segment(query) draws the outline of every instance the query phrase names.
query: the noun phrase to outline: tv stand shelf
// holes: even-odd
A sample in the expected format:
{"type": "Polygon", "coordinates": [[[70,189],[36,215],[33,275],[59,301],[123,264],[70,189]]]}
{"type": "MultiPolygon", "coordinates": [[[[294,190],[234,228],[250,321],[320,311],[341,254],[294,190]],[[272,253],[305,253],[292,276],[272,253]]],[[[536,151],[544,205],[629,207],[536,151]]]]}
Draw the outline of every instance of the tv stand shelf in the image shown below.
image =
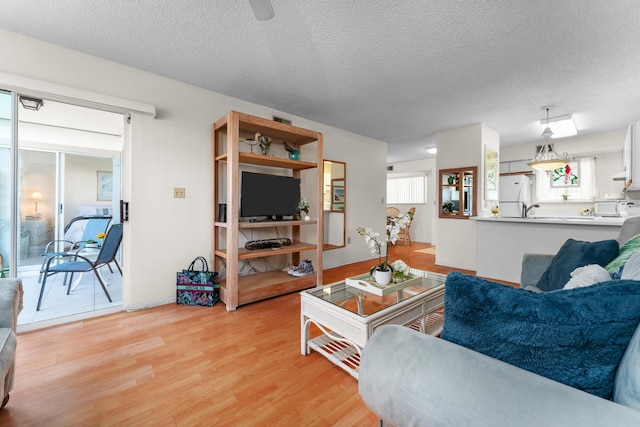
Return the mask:
{"type": "MultiPolygon", "coordinates": [[[[283,271],[272,271],[268,272],[239,276],[236,281],[238,289],[238,304],[243,305],[273,297],[297,291],[301,289],[306,289],[314,287],[317,279],[316,275],[312,275],[301,277],[294,277],[289,275],[283,271]]],[[[224,301],[229,288],[229,286],[224,279],[220,284],[221,286],[221,297],[224,301]]]]}
{"type": "MultiPolygon", "coordinates": [[[[305,221],[303,220],[283,220],[281,221],[258,221],[254,222],[244,221],[239,222],[238,227],[242,229],[259,228],[264,228],[284,226],[289,226],[296,225],[300,226],[305,225],[316,225],[318,221],[314,220],[305,221]]],[[[216,222],[214,227],[219,227],[226,228],[228,223],[216,222]]]]}
{"type": "MultiPolygon", "coordinates": [[[[316,245],[300,242],[292,242],[292,244],[287,246],[282,246],[279,248],[272,248],[248,250],[244,248],[238,249],[237,258],[239,260],[244,260],[264,257],[297,252],[316,250],[316,245]]],[[[225,250],[220,249],[215,252],[216,255],[226,259],[229,257],[225,250]]]]}
{"type": "Polygon", "coordinates": [[[258,168],[271,174],[291,176],[302,181],[303,196],[310,202],[312,211],[321,212],[323,204],[323,138],[322,133],[242,113],[232,111],[212,124],[213,198],[213,212],[218,212],[218,203],[227,203],[226,222],[214,222],[212,233],[213,267],[220,272],[224,266],[225,276],[221,283],[220,296],[229,312],[241,305],[323,284],[322,269],[323,225],[322,214],[313,220],[252,221],[240,221],[240,177],[243,170],[253,171],[258,168]],[[240,276],[240,266],[249,260],[274,256],[285,257],[270,265],[299,264],[304,252],[304,258],[311,259],[316,273],[305,277],[289,276],[286,271],[275,270],[240,276]],[[256,229],[257,234],[269,233],[269,227],[278,227],[277,237],[289,237],[293,244],[276,248],[246,250],[240,243],[242,229],[256,229]],[[240,140],[254,137],[255,133],[271,138],[271,149],[268,155],[261,154],[257,146],[252,149],[240,140]],[[299,148],[300,160],[289,159],[283,143],[299,148]]]}

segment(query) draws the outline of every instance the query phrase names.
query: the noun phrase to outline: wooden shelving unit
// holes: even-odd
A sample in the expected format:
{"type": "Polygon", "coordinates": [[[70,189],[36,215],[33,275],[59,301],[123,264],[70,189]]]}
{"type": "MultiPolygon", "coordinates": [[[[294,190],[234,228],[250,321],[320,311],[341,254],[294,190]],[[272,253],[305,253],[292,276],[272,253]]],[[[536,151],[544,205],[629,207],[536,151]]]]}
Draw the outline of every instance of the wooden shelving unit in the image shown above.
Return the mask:
{"type": "Polygon", "coordinates": [[[321,133],[238,112],[232,111],[212,124],[213,184],[213,212],[217,212],[221,194],[225,188],[227,208],[226,222],[214,222],[212,235],[213,265],[220,270],[224,264],[225,278],[221,283],[221,298],[229,312],[241,305],[288,293],[322,285],[322,259],[323,237],[322,211],[323,201],[323,142],[321,133]],[[296,220],[249,222],[240,220],[240,176],[243,165],[251,165],[288,170],[294,178],[301,178],[301,171],[317,168],[316,197],[315,205],[319,213],[316,218],[309,221],[296,220]],[[240,276],[240,264],[249,260],[278,255],[291,255],[291,263],[298,264],[301,260],[301,252],[315,251],[315,257],[311,258],[316,274],[304,277],[289,276],[286,271],[277,270],[240,276]],[[247,250],[239,245],[240,229],[266,229],[270,227],[285,227],[290,229],[292,244],[275,249],[265,249],[247,250]],[[278,155],[265,155],[245,151],[248,147],[239,145],[243,138],[253,138],[256,132],[271,138],[273,147],[285,143],[298,146],[302,160],[294,160],[278,155]],[[316,237],[310,242],[301,241],[301,230],[304,226],[307,235],[312,234],[316,237]]]}

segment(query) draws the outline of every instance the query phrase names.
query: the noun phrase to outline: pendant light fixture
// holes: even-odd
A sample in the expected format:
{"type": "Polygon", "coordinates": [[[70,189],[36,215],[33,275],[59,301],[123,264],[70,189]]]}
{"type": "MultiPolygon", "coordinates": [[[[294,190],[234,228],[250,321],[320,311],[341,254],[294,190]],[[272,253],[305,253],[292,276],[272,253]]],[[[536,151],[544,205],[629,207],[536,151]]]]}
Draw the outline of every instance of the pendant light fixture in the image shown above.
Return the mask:
{"type": "Polygon", "coordinates": [[[560,155],[556,152],[551,139],[553,132],[549,126],[549,110],[552,106],[541,107],[546,110],[546,115],[547,117],[545,123],[547,125],[542,134],[544,139],[544,143],[535,157],[527,162],[528,165],[537,170],[548,172],[562,167],[572,159],[566,152],[560,155]]]}

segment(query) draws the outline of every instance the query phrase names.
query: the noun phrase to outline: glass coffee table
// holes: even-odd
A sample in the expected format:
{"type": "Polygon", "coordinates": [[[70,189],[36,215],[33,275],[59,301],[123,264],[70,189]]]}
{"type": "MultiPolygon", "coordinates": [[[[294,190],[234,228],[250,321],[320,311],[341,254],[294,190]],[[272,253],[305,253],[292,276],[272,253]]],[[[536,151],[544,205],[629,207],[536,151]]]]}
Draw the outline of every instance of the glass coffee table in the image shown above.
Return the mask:
{"type": "Polygon", "coordinates": [[[356,284],[352,278],[321,287],[301,291],[301,354],[306,355],[315,350],[348,372],[357,379],[361,350],[378,326],[391,324],[404,325],[425,333],[436,335],[442,330],[443,316],[440,310],[443,306],[446,275],[421,270],[411,269],[412,279],[403,284],[391,284],[385,289],[367,289],[362,282],[356,284]],[[320,336],[310,337],[310,329],[312,322],[321,332],[320,336]]]}

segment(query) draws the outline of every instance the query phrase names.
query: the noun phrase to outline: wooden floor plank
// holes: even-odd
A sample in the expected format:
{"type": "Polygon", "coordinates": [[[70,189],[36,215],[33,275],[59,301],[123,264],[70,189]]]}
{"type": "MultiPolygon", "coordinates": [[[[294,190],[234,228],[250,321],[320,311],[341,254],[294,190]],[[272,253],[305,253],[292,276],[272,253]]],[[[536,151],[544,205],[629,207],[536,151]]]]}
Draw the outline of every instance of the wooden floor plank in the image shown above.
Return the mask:
{"type": "MultiPolygon", "coordinates": [[[[227,312],[221,302],[212,308],[166,305],[130,313],[119,313],[31,332],[19,334],[15,384],[8,406],[0,412],[1,426],[201,426],[253,426],[257,425],[310,426],[374,426],[378,421],[359,398],[356,379],[317,353],[305,356],[300,355],[300,298],[298,292],[243,306],[233,312],[227,312]]],[[[445,273],[451,270],[434,264],[434,255],[415,251],[429,246],[414,242],[410,247],[396,246],[391,249],[391,259],[401,258],[413,267],[445,273]]],[[[374,260],[323,271],[326,284],[368,271],[374,260]]]]}

